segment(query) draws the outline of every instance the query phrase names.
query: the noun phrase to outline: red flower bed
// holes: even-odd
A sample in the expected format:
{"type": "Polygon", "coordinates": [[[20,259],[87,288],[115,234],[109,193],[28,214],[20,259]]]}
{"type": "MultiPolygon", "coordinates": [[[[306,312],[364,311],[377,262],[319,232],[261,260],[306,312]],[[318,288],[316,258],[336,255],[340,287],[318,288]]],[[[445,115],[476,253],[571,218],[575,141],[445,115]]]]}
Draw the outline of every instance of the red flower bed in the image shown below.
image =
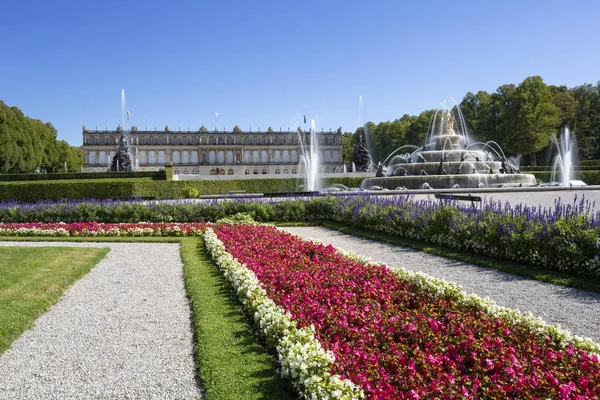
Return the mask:
{"type": "Polygon", "coordinates": [[[203,222],[195,223],[121,223],[117,224],[90,222],[62,223],[54,223],[32,222],[30,223],[0,223],[0,233],[14,235],[20,234],[29,236],[44,235],[54,232],[67,231],[70,236],[97,236],[109,235],[114,236],[117,234],[124,236],[146,236],[150,235],[161,236],[187,236],[201,234],[205,229],[207,224],[203,222]]]}
{"type": "Polygon", "coordinates": [[[306,242],[272,227],[220,225],[215,231],[229,253],[254,272],[271,299],[290,313],[300,326],[314,325],[318,339],[324,347],[335,354],[336,360],[331,371],[360,385],[369,399],[468,398],[534,398],[586,399],[600,397],[600,363],[598,358],[570,345],[563,349],[553,348],[551,338],[541,342],[527,327],[514,324],[509,325],[474,308],[461,306],[450,300],[444,300],[418,290],[383,266],[365,265],[343,258],[333,247],[306,242]]]}

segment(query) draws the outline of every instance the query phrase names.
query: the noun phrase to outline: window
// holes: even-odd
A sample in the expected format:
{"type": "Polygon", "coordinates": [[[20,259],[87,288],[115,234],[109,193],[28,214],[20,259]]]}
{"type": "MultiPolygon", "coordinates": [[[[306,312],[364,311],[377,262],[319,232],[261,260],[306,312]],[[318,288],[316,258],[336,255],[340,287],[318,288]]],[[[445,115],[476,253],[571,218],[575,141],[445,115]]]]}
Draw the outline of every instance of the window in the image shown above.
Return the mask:
{"type": "Polygon", "coordinates": [[[215,140],[214,136],[210,136],[209,139],[209,143],[210,145],[214,145],[215,144],[215,140]]]}
{"type": "Polygon", "coordinates": [[[281,173],[279,168],[277,168],[276,167],[275,174],[280,174],[281,173]]]}
{"type": "Polygon", "coordinates": [[[149,154],[148,158],[149,164],[156,164],[156,155],[154,151],[150,151],[149,154]]]}
{"type": "Polygon", "coordinates": [[[182,164],[189,164],[189,155],[188,151],[183,151],[182,154],[182,164]]]}
{"type": "Polygon", "coordinates": [[[252,153],[252,161],[254,164],[258,164],[259,162],[259,152],[256,150],[255,149],[252,153]]]}
{"type": "Polygon", "coordinates": [[[212,168],[210,171],[210,175],[216,175],[216,169],[212,168]]]}
{"type": "Polygon", "coordinates": [[[176,136],[172,138],[172,144],[174,145],[178,145],[179,143],[179,138],[176,136]]]}
{"type": "Polygon", "coordinates": [[[146,152],[144,151],[140,151],[139,158],[139,163],[141,164],[145,164],[147,163],[146,158],[146,152]]]}
{"type": "Polygon", "coordinates": [[[192,151],[191,154],[191,163],[193,164],[197,164],[198,162],[198,152],[196,151],[192,151]]]}
{"type": "Polygon", "coordinates": [[[233,164],[233,151],[229,150],[228,152],[227,150],[226,160],[227,164],[233,164]]]}
{"type": "Polygon", "coordinates": [[[224,137],[223,136],[219,136],[218,139],[218,144],[221,145],[225,143],[224,137]]]}
{"type": "Polygon", "coordinates": [[[106,153],[105,151],[101,151],[99,154],[99,164],[102,165],[106,165],[107,163],[106,153]]]}
{"type": "Polygon", "coordinates": [[[267,151],[265,150],[263,150],[261,154],[261,162],[264,164],[268,163],[268,158],[267,151]]]}
{"type": "Polygon", "coordinates": [[[250,170],[249,169],[245,169],[245,175],[249,175],[250,174],[250,170]]]}
{"type": "Polygon", "coordinates": [[[96,163],[96,153],[92,151],[92,152],[89,153],[89,164],[91,165],[95,165],[96,163]]]}
{"type": "Polygon", "coordinates": [[[244,151],[243,157],[244,161],[244,163],[250,163],[250,151],[244,151]]]}
{"type": "Polygon", "coordinates": [[[283,173],[286,174],[290,173],[288,172],[290,171],[286,168],[287,169],[284,169],[283,173]]]}
{"type": "Polygon", "coordinates": [[[162,165],[166,164],[165,163],[165,152],[163,151],[159,151],[158,154],[158,163],[162,165]]]}
{"type": "Polygon", "coordinates": [[[338,156],[338,152],[339,151],[335,150],[333,152],[333,162],[338,162],[339,160],[338,156]]]}
{"type": "Polygon", "coordinates": [[[173,151],[172,156],[172,160],[173,164],[179,164],[180,162],[180,158],[179,151],[173,151]]]}
{"type": "Polygon", "coordinates": [[[109,157],[108,162],[111,163],[112,163],[112,161],[114,157],[117,154],[113,151],[112,150],[109,154],[109,157]]]}
{"type": "Polygon", "coordinates": [[[330,151],[326,151],[325,154],[325,162],[331,162],[331,155],[330,151]]]}
{"type": "Polygon", "coordinates": [[[228,168],[228,175],[234,175],[234,170],[230,168],[229,170],[228,168]]]}
{"type": "Polygon", "coordinates": [[[292,153],[292,163],[298,163],[298,158],[297,151],[293,150],[292,153]]]}
{"type": "Polygon", "coordinates": [[[210,151],[209,156],[209,164],[215,164],[216,159],[216,155],[215,151],[210,151]]]}
{"type": "Polygon", "coordinates": [[[253,173],[254,175],[258,175],[259,171],[258,173],[258,169],[254,169],[253,173]]]}
{"type": "Polygon", "coordinates": [[[267,170],[268,169],[264,168],[263,167],[262,174],[267,174],[267,170]]]}
{"type": "Polygon", "coordinates": [[[248,145],[250,144],[250,140],[249,137],[245,136],[243,139],[243,143],[244,145],[248,145]]]}
{"type": "Polygon", "coordinates": [[[296,174],[297,172],[298,171],[294,168],[293,170],[292,168],[292,174],[296,174]]]}
{"type": "Polygon", "coordinates": [[[280,163],[281,158],[280,154],[281,154],[279,150],[276,150],[274,153],[274,162],[276,163],[280,163]]]}
{"type": "Polygon", "coordinates": [[[283,151],[283,155],[282,160],[283,158],[283,163],[289,163],[289,152],[287,151],[283,151]]]}
{"type": "Polygon", "coordinates": [[[223,164],[224,162],[224,151],[220,150],[217,154],[217,161],[219,164],[223,164]]]}
{"type": "Polygon", "coordinates": [[[231,136],[227,136],[226,141],[227,145],[232,145],[233,143],[233,137],[231,136]]]}

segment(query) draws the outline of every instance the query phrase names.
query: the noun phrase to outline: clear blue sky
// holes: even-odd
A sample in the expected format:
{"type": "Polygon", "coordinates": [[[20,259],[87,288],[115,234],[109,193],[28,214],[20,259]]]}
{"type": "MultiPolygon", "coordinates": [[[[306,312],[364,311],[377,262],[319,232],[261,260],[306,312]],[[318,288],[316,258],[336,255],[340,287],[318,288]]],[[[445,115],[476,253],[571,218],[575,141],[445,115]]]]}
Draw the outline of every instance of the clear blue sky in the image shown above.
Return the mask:
{"type": "Polygon", "coordinates": [[[60,138],[81,146],[81,126],[115,129],[121,121],[121,89],[125,90],[131,122],[139,127],[183,129],[216,126],[215,112],[219,112],[219,130],[239,124],[243,129],[298,127],[304,115],[316,121],[317,128],[355,130],[359,122],[359,96],[364,97],[364,120],[378,122],[418,113],[454,96],[458,102],[469,91],[494,91],[500,84],[519,83],[528,76],[539,75],[549,84],[572,86],[600,81],[600,1],[580,1],[403,1],[351,0],[289,1],[285,0],[213,1],[20,0],[3,2],[1,12],[0,100],[22,109],[27,116],[54,123],[60,138]]]}

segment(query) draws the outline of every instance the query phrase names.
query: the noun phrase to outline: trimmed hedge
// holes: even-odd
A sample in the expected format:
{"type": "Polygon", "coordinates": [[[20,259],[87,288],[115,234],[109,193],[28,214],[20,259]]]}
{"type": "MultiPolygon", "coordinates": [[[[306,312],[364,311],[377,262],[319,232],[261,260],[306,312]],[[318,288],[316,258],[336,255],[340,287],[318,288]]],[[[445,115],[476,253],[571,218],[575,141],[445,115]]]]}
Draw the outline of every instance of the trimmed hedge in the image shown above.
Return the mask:
{"type": "MultiPolygon", "coordinates": [[[[263,179],[221,180],[187,181],[176,181],[137,179],[99,180],[87,182],[77,181],[10,182],[0,182],[0,201],[35,202],[41,200],[74,199],[96,199],[133,198],[138,197],[164,199],[185,197],[190,188],[196,188],[200,195],[211,195],[224,194],[230,191],[244,191],[248,193],[269,193],[294,192],[299,190],[297,186],[298,180],[294,178],[265,178],[263,179]]],[[[363,177],[337,177],[335,178],[326,178],[323,183],[324,187],[337,183],[350,187],[359,187],[363,177]]]]}
{"type": "Polygon", "coordinates": [[[588,166],[599,167],[600,169],[600,159],[594,159],[590,160],[582,160],[578,163],[582,166],[588,166]]]}
{"type": "Polygon", "coordinates": [[[124,178],[150,178],[160,180],[166,180],[165,170],[161,171],[149,171],[105,172],[70,173],[31,174],[0,174],[0,181],[36,181],[57,180],[80,179],[124,178]]]}
{"type": "MultiPolygon", "coordinates": [[[[593,170],[591,171],[576,171],[575,175],[576,177],[575,179],[581,180],[588,185],[600,185],[600,170],[593,170]]],[[[551,181],[552,177],[552,171],[534,171],[529,173],[533,174],[537,179],[541,179],[542,181],[547,183],[551,181]]]]}

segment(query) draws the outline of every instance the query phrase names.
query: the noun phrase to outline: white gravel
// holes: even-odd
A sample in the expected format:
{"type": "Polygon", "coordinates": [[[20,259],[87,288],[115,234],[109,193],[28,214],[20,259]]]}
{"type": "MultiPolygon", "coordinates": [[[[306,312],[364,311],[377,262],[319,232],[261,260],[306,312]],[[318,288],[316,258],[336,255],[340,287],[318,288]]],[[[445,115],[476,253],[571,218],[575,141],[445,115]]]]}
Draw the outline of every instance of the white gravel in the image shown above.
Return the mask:
{"type": "Polygon", "coordinates": [[[37,319],[34,328],[24,333],[0,358],[0,399],[192,399],[201,397],[201,391],[196,379],[193,355],[193,338],[190,316],[190,307],[185,292],[182,263],[178,244],[154,243],[64,243],[0,242],[0,246],[110,247],[111,251],[100,263],[68,290],[57,304],[37,319]]]}
{"type": "Polygon", "coordinates": [[[303,238],[317,239],[326,244],[330,244],[369,257],[375,261],[383,263],[392,268],[402,267],[408,270],[419,271],[460,285],[466,292],[493,299],[499,305],[530,312],[551,324],[562,326],[573,334],[590,338],[596,342],[600,343],[600,294],[541,282],[462,262],[433,255],[407,248],[369,240],[344,234],[337,231],[320,227],[296,227],[284,229],[303,238]]]}

